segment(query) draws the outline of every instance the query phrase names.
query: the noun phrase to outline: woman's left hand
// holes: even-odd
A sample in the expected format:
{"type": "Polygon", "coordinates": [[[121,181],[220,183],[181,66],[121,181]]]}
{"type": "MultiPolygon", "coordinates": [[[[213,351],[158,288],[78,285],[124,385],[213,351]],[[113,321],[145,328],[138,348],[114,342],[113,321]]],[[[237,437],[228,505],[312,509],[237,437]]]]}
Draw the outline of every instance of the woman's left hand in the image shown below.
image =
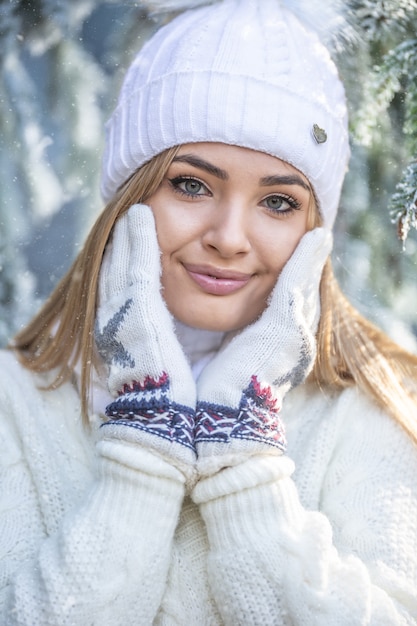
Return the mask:
{"type": "Polygon", "coordinates": [[[256,453],[281,454],[286,450],[285,432],[279,414],[283,398],[287,391],[303,382],[313,367],[316,354],[316,342],[315,338],[320,312],[320,300],[319,289],[323,267],[332,247],[332,237],[330,232],[322,228],[317,228],[304,235],[293,254],[285,266],[272,293],[268,306],[260,318],[237,335],[208,365],[203,371],[198,382],[198,396],[195,440],[198,458],[198,468],[200,476],[210,475],[223,468],[238,463],[256,453]]]}

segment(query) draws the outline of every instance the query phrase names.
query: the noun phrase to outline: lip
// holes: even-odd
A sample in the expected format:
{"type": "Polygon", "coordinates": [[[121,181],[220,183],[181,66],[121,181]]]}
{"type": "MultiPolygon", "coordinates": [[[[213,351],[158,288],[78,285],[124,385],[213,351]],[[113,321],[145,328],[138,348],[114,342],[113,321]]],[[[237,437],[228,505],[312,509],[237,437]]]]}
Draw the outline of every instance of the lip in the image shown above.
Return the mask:
{"type": "Polygon", "coordinates": [[[204,265],[184,264],[184,268],[192,280],[206,293],[220,296],[232,294],[245,286],[252,278],[252,274],[248,274],[236,271],[204,265]]]}

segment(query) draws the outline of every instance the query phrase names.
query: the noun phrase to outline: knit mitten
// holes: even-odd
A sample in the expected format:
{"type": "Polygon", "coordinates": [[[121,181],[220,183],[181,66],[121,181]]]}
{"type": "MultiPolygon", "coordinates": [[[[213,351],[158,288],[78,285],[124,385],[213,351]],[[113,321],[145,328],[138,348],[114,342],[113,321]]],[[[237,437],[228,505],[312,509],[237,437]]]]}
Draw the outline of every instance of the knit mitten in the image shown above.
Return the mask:
{"type": "Polygon", "coordinates": [[[160,275],[160,256],[152,211],[146,205],[134,205],[116,224],[112,240],[104,254],[99,281],[99,303],[96,320],[95,338],[98,352],[108,367],[108,388],[114,399],[106,408],[107,422],[101,427],[104,438],[115,438],[152,449],[156,453],[173,464],[189,477],[194,470],[195,461],[194,430],[196,391],[190,367],[175,334],[172,319],[161,296],[160,275]]]}
{"type": "Polygon", "coordinates": [[[279,415],[284,395],[292,388],[303,382],[313,366],[316,354],[316,343],[315,338],[320,312],[319,286],[323,267],[331,248],[332,241],[331,232],[318,228],[305,234],[284,268],[272,293],[268,306],[259,319],[239,333],[204,369],[198,381],[198,395],[195,440],[198,458],[197,466],[200,477],[212,474],[225,467],[237,464],[255,454],[283,454],[286,449],[285,431],[279,415]]]}

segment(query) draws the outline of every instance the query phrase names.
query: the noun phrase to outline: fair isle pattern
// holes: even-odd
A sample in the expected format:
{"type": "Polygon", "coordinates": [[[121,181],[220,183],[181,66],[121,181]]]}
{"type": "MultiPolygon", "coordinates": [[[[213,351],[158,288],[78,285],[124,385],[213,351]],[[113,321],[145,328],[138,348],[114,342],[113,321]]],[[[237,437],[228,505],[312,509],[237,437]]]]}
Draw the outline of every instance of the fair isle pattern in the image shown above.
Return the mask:
{"type": "Polygon", "coordinates": [[[261,442],[276,447],[285,452],[286,448],[286,441],[284,428],[279,415],[280,406],[278,402],[273,396],[269,386],[262,387],[256,376],[252,376],[249,386],[243,391],[240,403],[237,409],[205,402],[197,403],[195,442],[210,441],[217,441],[227,443],[232,439],[243,439],[261,442]]]}
{"type": "Polygon", "coordinates": [[[118,398],[106,407],[106,414],[110,419],[103,425],[116,424],[135,428],[181,444],[195,451],[194,440],[195,411],[188,407],[171,402],[168,396],[170,384],[168,375],[164,372],[159,378],[146,377],[142,382],[134,381],[129,385],[125,384],[118,398]]]}

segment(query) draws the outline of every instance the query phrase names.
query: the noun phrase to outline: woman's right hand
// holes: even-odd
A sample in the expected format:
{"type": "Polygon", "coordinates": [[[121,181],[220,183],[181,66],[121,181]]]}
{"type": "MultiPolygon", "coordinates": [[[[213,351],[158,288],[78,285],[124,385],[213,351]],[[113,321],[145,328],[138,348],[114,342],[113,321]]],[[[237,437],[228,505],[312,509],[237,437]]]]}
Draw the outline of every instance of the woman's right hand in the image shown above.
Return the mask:
{"type": "Polygon", "coordinates": [[[134,205],[116,223],[112,240],[104,254],[99,281],[99,301],[96,320],[95,337],[98,352],[108,367],[108,387],[115,400],[105,409],[109,420],[102,426],[103,436],[142,444],[177,466],[189,479],[193,472],[195,462],[194,429],[196,390],[190,367],[175,334],[172,320],[161,294],[160,275],[160,254],[152,211],[147,205],[134,205]]]}

